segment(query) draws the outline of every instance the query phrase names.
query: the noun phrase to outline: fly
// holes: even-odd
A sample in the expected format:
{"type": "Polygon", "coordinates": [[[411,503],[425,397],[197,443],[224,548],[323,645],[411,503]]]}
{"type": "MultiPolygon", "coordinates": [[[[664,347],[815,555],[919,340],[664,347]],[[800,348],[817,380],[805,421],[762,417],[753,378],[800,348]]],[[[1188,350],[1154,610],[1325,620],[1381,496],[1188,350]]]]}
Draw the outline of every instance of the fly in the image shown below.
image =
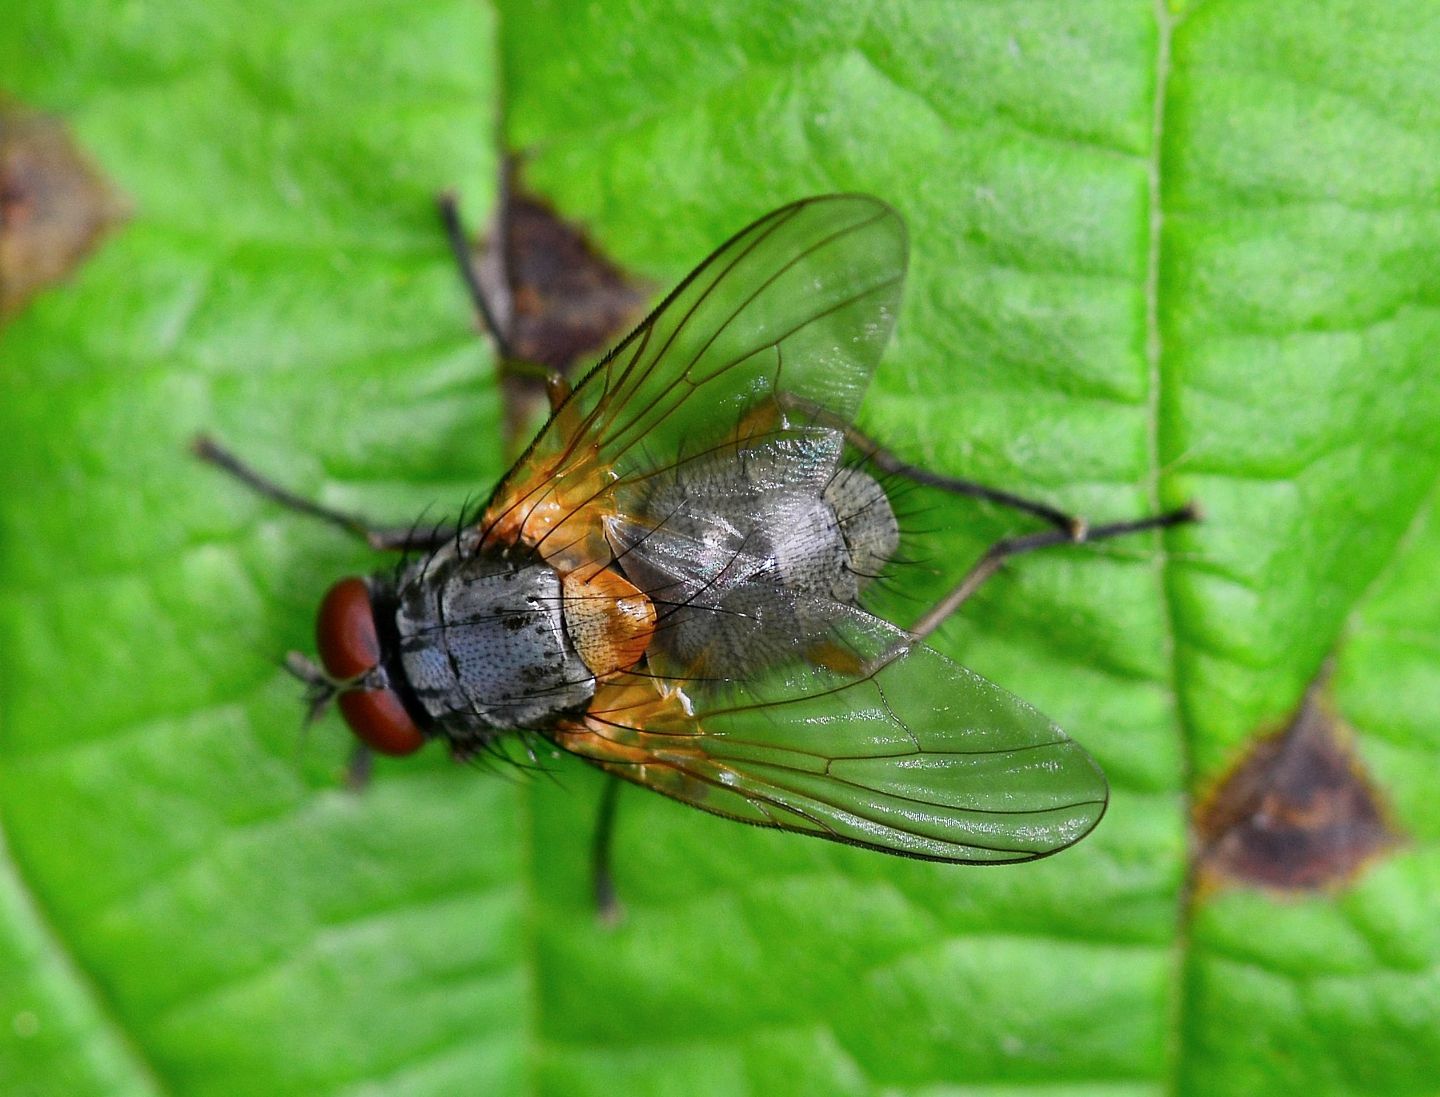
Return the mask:
{"type": "MultiPolygon", "coordinates": [[[[333,699],[362,745],[387,754],[407,754],[436,738],[464,760],[514,735],[537,736],[610,774],[718,815],[894,854],[951,863],[1017,863],[1055,853],[1090,833],[1106,810],[1104,773],[1086,751],[1025,702],[941,655],[923,641],[1009,557],[1049,546],[1092,542],[1195,520],[1194,507],[1095,527],[1045,504],[908,465],[854,428],[853,419],[895,323],[907,261],[907,234],[898,213],[872,196],[834,195],[801,200],[764,216],[721,246],[573,388],[551,376],[551,418],[482,505],[457,525],[388,530],[293,495],[204,438],[196,451],[272,499],[361,535],[375,548],[415,554],[402,568],[338,580],[321,601],[317,622],[318,665],[292,654],[289,665],[309,685],[316,714],[333,699]],[[901,527],[878,472],[1001,504],[1043,520],[1049,528],[994,544],[933,609],[904,629],[866,610],[866,589],[895,557],[901,527]]],[[[617,782],[609,782],[597,830],[596,887],[603,908],[612,905],[606,855],[617,782]]],[[[491,318],[467,265],[454,203],[441,207],[478,307],[491,318]]]]}

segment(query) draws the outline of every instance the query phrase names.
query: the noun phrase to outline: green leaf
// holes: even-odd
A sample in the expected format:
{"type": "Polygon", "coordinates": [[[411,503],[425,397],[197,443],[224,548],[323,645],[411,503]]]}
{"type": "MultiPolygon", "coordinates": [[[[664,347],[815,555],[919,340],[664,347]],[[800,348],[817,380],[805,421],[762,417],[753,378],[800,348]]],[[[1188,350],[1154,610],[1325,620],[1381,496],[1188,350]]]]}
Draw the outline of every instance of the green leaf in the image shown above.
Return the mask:
{"type": "MultiPolygon", "coordinates": [[[[1435,350],[1440,341],[1440,13],[1418,0],[896,4],[511,4],[70,4],[30,0],[0,24],[0,91],[64,119],[134,212],[68,284],[43,294],[0,331],[0,1080],[6,1095],[425,1093],[614,1094],[1418,1094],[1432,1092],[1440,1057],[1440,819],[1433,794],[1440,688],[1435,350]],[[364,797],[341,787],[347,737],[333,718],[299,737],[300,703],[277,658],[308,647],[316,597],[338,575],[383,566],[360,546],[249,495],[185,453],[192,434],[207,429],[298,491],[393,522],[456,509],[503,470],[494,369],[434,223],[433,193],[454,184],[483,224],[505,145],[527,150],[525,178],[629,268],[664,286],[751,218],[801,195],[850,189],[881,195],[906,217],[914,244],[901,323],[860,417],[908,458],[1108,521],[1198,498],[1210,516],[1204,527],[1016,561],[940,632],[936,646],[1039,706],[1098,756],[1113,783],[1109,815],[1076,849],[1035,865],[981,870],[917,863],[736,825],[627,789],[616,836],[623,925],[596,924],[586,875],[597,775],[565,758],[549,781],[476,774],[437,755],[382,765],[364,797]],[[1335,703],[1408,844],[1350,884],[1298,898],[1188,888],[1188,811],[1262,733],[1281,726],[1329,658],[1335,703]]],[[[902,573],[887,608],[912,618],[995,538],[1029,527],[997,509],[923,496],[924,563],[902,573]]]]}

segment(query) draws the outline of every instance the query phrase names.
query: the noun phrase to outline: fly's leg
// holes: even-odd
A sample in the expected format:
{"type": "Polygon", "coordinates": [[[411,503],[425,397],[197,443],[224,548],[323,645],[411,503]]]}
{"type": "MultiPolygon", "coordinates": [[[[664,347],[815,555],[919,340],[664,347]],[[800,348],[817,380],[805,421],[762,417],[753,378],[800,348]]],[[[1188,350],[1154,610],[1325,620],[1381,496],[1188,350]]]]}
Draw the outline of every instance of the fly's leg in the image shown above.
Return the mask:
{"type": "Polygon", "coordinates": [[[598,918],[603,925],[614,926],[622,920],[624,912],[617,895],[612,872],[612,858],[614,823],[622,780],[613,774],[607,774],[598,809],[592,844],[592,883],[598,918]]]}
{"type": "Polygon", "coordinates": [[[1010,557],[1053,546],[1102,541],[1148,530],[1164,528],[1199,521],[1202,513],[1194,503],[1180,508],[1145,518],[1090,527],[1081,524],[1078,534],[1066,529],[1050,530],[1001,540],[992,545],[945,596],[910,628],[911,639],[907,645],[924,640],[967,600],[1010,557]]]}
{"type": "Polygon", "coordinates": [[[472,256],[469,241],[454,192],[446,191],[437,196],[437,205],[446,237],[471,301],[486,330],[494,340],[502,371],[510,375],[538,380],[544,384],[552,413],[557,411],[571,393],[570,385],[559,372],[537,364],[523,361],[517,357],[507,335],[508,323],[502,320],[502,316],[508,317],[511,311],[509,304],[495,301],[480,276],[472,256]]]}
{"type": "Polygon", "coordinates": [[[192,450],[196,456],[230,475],[258,494],[288,509],[317,518],[367,542],[374,549],[395,551],[424,550],[437,548],[455,535],[453,526],[443,523],[428,527],[383,527],[375,525],[360,517],[330,508],[292,492],[252,468],[209,436],[201,435],[193,439],[192,450]]]}
{"type": "Polygon", "coordinates": [[[950,493],[984,500],[1040,518],[1065,534],[1064,540],[1080,542],[1094,536],[1084,518],[1066,513],[1043,502],[1027,499],[1009,492],[962,478],[941,474],[906,462],[853,426],[846,423],[844,429],[845,439],[881,471],[950,493]]]}
{"type": "Polygon", "coordinates": [[[549,406],[552,413],[558,412],[573,391],[570,382],[559,372],[539,364],[513,360],[508,360],[503,363],[503,369],[511,376],[527,378],[541,382],[544,386],[549,406]]]}
{"type": "Polygon", "coordinates": [[[373,771],[374,751],[364,743],[357,742],[352,749],[345,768],[345,783],[347,788],[356,793],[365,791],[370,783],[373,771]]]}
{"type": "MultiPolygon", "coordinates": [[[[799,412],[820,425],[843,432],[846,440],[879,469],[934,488],[999,504],[1044,520],[1055,529],[1001,540],[992,545],[946,596],[912,626],[905,648],[928,637],[1012,556],[1059,545],[1088,543],[1201,520],[1200,508],[1193,503],[1161,514],[1130,521],[1091,526],[1085,518],[1067,513],[1049,505],[965,479],[940,474],[905,461],[848,422],[819,405],[792,394],[781,393],[777,398],[782,408],[799,412]]],[[[880,659],[881,665],[897,651],[880,659]]]]}
{"type": "Polygon", "coordinates": [[[800,412],[820,425],[841,431],[848,442],[881,471],[951,493],[989,501],[1040,518],[1066,534],[1065,540],[1080,542],[1087,540],[1088,524],[1083,518],[1069,514],[1049,505],[962,478],[941,474],[907,462],[841,417],[814,403],[792,394],[782,393],[776,398],[783,408],[800,412]]]}
{"type": "Polygon", "coordinates": [[[452,191],[444,191],[437,196],[437,206],[445,235],[465,287],[478,316],[495,343],[500,359],[508,365],[515,357],[507,335],[508,323],[501,322],[502,312],[508,315],[509,309],[500,307],[509,303],[493,301],[491,294],[483,284],[472,255],[468,236],[459,210],[457,195],[452,191]]]}

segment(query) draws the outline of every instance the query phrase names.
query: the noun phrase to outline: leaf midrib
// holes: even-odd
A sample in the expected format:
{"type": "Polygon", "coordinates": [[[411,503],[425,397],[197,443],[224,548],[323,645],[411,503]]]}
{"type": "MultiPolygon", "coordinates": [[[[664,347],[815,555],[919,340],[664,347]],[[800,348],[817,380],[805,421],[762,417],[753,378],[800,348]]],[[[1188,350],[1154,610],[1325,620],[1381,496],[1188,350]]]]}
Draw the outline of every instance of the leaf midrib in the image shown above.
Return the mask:
{"type": "MultiPolygon", "coordinates": [[[[1151,142],[1147,163],[1148,238],[1145,279],[1146,355],[1150,382],[1147,418],[1148,456],[1151,468],[1147,497],[1151,513],[1160,513],[1169,497],[1163,486],[1174,443],[1163,426],[1172,420],[1165,406],[1175,387],[1165,375],[1165,346],[1160,320],[1160,277],[1164,231],[1163,157],[1168,87],[1172,61],[1171,44],[1179,18],[1171,15],[1164,0],[1153,0],[1156,36],[1151,142]]],[[[1163,661],[1169,671],[1169,703],[1178,744],[1179,774],[1178,802],[1188,823],[1194,762],[1191,727],[1182,705],[1175,625],[1178,616],[1169,548],[1169,530],[1160,532],[1155,561],[1163,622],[1163,661]]],[[[1189,904],[1187,871],[1176,896],[1175,924],[1176,928],[1168,1018],[1167,1062],[1163,1082],[1166,1093],[1178,1094],[1185,1055],[1186,1005],[1189,959],[1189,904]]]]}
{"type": "MultiPolygon", "coordinates": [[[[11,892],[10,912],[29,924],[16,927],[41,946],[37,952],[56,974],[68,982],[70,994],[86,1003],[99,1030],[110,1043],[113,1054],[107,1057],[129,1068],[132,1091],[163,1097],[172,1091],[163,1082],[159,1072],[97,979],[82,965],[29,882],[33,877],[18,860],[7,838],[9,831],[4,815],[4,798],[0,796],[0,890],[11,892]]],[[[86,1059],[101,1058],[92,1049],[86,1059]]]]}

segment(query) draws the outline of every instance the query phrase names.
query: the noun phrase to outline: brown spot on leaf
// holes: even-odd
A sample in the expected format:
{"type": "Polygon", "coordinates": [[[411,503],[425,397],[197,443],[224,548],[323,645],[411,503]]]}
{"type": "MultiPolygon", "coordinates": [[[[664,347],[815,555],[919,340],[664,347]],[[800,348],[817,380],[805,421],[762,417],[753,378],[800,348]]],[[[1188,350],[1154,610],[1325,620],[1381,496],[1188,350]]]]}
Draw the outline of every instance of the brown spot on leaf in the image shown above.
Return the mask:
{"type": "Polygon", "coordinates": [[[1322,681],[1311,687],[1289,726],[1260,740],[1196,810],[1196,825],[1201,847],[1196,872],[1201,886],[1231,884],[1287,892],[1329,890],[1347,885],[1372,861],[1398,846],[1401,838],[1390,826],[1379,792],[1353,750],[1351,735],[1330,709],[1322,681]]]}
{"type": "MultiPolygon", "coordinates": [[[[475,269],[514,360],[565,373],[577,362],[606,349],[639,320],[650,288],[630,277],[597,250],[580,227],[563,219],[542,199],[524,192],[517,184],[513,162],[504,173],[499,211],[489,233],[490,242],[476,252],[475,269]]],[[[512,373],[503,383],[507,423],[513,439],[528,428],[543,400],[543,388],[537,379],[512,373]]]]}
{"type": "Polygon", "coordinates": [[[8,104],[0,104],[0,319],[9,319],[38,291],[63,279],[89,254],[103,234],[126,214],[124,203],[72,141],[64,126],[57,120],[8,104]]]}
{"type": "Polygon", "coordinates": [[[605,347],[636,318],[647,296],[613,264],[595,250],[581,229],[559,218],[545,202],[519,192],[508,195],[504,245],[514,301],[510,343],[519,358],[563,371],[580,358],[605,347]]]}

